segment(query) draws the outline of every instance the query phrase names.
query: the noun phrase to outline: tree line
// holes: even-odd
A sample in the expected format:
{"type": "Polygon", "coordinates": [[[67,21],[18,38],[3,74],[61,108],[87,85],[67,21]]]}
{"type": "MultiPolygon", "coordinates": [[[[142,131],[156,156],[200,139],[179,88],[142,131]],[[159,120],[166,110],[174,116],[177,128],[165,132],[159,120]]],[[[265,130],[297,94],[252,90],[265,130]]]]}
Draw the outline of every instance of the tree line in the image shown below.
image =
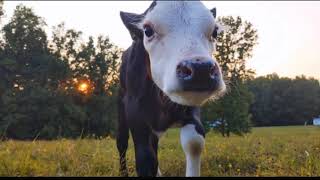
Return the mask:
{"type": "MultiPolygon", "coordinates": [[[[49,37],[44,30],[47,25],[43,18],[36,15],[31,8],[18,4],[8,24],[1,25],[0,52],[0,137],[4,138],[25,139],[54,139],[62,137],[72,138],[85,137],[97,137],[114,136],[117,123],[117,92],[119,81],[119,72],[120,58],[123,50],[111,42],[107,36],[90,37],[84,42],[81,31],[73,29],[66,29],[64,22],[52,28],[52,33],[49,37]]],[[[217,36],[217,51],[214,55],[221,66],[228,85],[228,93],[221,99],[207,103],[202,110],[202,118],[208,130],[209,121],[219,122],[215,129],[228,137],[232,133],[241,134],[250,132],[251,126],[261,126],[301,124],[320,114],[320,93],[319,82],[315,79],[302,76],[295,79],[281,78],[276,75],[254,78],[254,70],[246,68],[246,63],[250,58],[258,39],[257,31],[250,22],[245,21],[240,17],[219,17],[217,21],[227,29],[217,36]]]]}
{"type": "Polygon", "coordinates": [[[292,125],[297,125],[312,124],[312,120],[320,115],[320,91],[319,80],[312,77],[308,78],[302,75],[294,78],[280,77],[276,74],[270,74],[262,77],[258,77],[248,82],[248,86],[251,92],[253,92],[255,99],[250,108],[250,112],[252,115],[252,121],[255,126],[269,126],[292,125]]]}

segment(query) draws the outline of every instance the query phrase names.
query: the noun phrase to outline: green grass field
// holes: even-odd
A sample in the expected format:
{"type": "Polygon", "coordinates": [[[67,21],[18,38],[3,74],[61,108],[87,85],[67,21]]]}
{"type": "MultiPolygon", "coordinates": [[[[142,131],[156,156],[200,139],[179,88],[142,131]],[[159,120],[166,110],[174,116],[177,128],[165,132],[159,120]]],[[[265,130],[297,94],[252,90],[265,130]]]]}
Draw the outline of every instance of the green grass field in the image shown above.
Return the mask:
{"type": "MultiPolygon", "coordinates": [[[[206,137],[206,148],[202,155],[201,176],[320,176],[320,127],[315,127],[291,126],[288,127],[253,128],[253,132],[243,137],[233,136],[229,138],[223,138],[218,134],[208,133],[206,137]]],[[[36,141],[32,142],[16,141],[8,141],[0,142],[0,176],[118,176],[118,155],[114,139],[106,138],[101,140],[94,140],[90,139],[78,140],[36,141]]],[[[179,130],[173,129],[166,133],[160,141],[159,160],[161,171],[164,176],[184,176],[185,170],[185,158],[179,140],[179,130]]],[[[130,139],[129,149],[127,154],[129,172],[131,176],[135,176],[134,154],[132,141],[130,139]]]]}

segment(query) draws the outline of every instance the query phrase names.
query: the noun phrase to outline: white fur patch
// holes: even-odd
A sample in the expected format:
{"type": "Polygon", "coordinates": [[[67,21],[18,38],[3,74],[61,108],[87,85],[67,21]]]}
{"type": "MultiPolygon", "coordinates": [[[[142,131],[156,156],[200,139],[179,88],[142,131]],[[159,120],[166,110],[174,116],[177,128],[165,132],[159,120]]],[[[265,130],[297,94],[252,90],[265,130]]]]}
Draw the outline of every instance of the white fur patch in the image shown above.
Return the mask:
{"type": "Polygon", "coordinates": [[[204,149],[205,141],[202,135],[198,134],[196,130],[195,129],[195,125],[189,124],[181,128],[180,140],[181,138],[181,144],[186,156],[187,165],[186,166],[186,176],[190,177],[191,176],[200,176],[200,165],[201,161],[200,156],[203,149],[204,149]]]}
{"type": "Polygon", "coordinates": [[[159,167],[158,168],[157,175],[155,176],[160,177],[162,176],[162,174],[159,167]]]}
{"type": "Polygon", "coordinates": [[[165,132],[159,131],[154,131],[153,129],[153,133],[158,137],[159,140],[161,137],[164,133],[165,132]]]}

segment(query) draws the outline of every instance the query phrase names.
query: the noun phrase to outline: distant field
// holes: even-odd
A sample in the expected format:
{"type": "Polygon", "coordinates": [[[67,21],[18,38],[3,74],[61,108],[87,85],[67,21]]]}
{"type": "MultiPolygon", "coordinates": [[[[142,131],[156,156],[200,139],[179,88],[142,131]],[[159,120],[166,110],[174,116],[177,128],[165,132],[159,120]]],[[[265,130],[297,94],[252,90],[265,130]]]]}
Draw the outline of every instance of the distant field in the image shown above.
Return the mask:
{"type": "MultiPolygon", "coordinates": [[[[217,134],[211,133],[207,134],[206,139],[206,148],[202,156],[202,161],[201,172],[202,176],[320,176],[320,127],[289,126],[291,127],[280,127],[254,128],[252,133],[244,137],[233,136],[229,138],[224,138],[217,134]]],[[[118,176],[118,156],[114,139],[106,138],[101,140],[89,140],[91,139],[77,140],[37,141],[32,142],[12,141],[0,142],[0,176],[118,176]]],[[[185,158],[179,140],[179,132],[176,128],[167,132],[161,140],[159,155],[161,172],[165,176],[184,176],[185,170],[185,158]]],[[[135,176],[134,165],[134,156],[133,145],[130,139],[130,147],[128,151],[128,164],[131,177],[135,176]]]]}

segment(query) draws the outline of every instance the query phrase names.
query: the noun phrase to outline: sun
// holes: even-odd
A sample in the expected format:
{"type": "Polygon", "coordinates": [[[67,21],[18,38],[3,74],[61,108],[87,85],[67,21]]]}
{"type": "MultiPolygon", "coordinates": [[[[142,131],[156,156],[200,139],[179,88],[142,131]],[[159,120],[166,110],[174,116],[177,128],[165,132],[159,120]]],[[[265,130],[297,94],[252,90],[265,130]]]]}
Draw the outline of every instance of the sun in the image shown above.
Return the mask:
{"type": "Polygon", "coordinates": [[[80,83],[78,87],[78,90],[83,93],[87,94],[88,92],[89,87],[88,83],[82,82],[84,83],[80,83]]]}

